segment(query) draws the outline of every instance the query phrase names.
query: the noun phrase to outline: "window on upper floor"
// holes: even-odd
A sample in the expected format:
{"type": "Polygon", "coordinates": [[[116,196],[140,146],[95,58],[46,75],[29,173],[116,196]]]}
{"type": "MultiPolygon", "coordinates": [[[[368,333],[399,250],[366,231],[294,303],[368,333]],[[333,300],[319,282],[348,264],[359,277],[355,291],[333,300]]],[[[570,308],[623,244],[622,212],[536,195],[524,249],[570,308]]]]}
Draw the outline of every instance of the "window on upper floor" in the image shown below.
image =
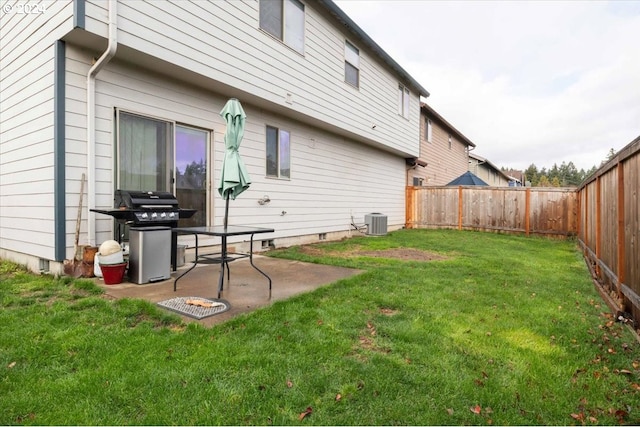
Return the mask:
{"type": "Polygon", "coordinates": [[[359,87],[359,50],[352,44],[350,42],[345,40],[345,82],[349,83],[357,88],[359,87]]]}
{"type": "Polygon", "coordinates": [[[448,147],[451,151],[452,147],[452,137],[449,133],[448,140],[448,147]]]}
{"type": "Polygon", "coordinates": [[[409,118],[410,90],[402,84],[398,84],[398,114],[402,116],[407,119],[409,118]]]}
{"type": "Polygon", "coordinates": [[[432,141],[433,133],[432,123],[430,119],[426,117],[425,122],[425,133],[427,142],[431,142],[432,141]]]}
{"type": "Polygon", "coordinates": [[[275,127],[267,126],[266,129],[266,176],[277,178],[290,178],[290,133],[275,127]]]}
{"type": "Polygon", "coordinates": [[[304,53],[305,7],[299,0],[260,0],[259,17],[259,24],[261,29],[284,42],[287,45],[300,53],[304,53]]]}

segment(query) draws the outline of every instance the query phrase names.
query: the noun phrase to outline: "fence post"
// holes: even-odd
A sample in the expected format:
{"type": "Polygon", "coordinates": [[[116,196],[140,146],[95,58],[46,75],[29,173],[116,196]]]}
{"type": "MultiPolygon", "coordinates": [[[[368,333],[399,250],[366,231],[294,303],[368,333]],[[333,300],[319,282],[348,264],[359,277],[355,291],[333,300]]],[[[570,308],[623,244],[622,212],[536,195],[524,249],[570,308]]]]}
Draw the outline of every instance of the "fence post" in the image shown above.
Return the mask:
{"type": "Polygon", "coordinates": [[[413,187],[406,186],[406,190],[405,199],[406,200],[405,213],[405,228],[409,229],[412,228],[413,216],[414,195],[413,191],[413,187]]]}
{"type": "Polygon", "coordinates": [[[619,159],[617,166],[617,179],[618,181],[617,196],[617,262],[617,294],[621,301],[624,301],[622,286],[626,279],[625,274],[625,259],[626,255],[625,250],[625,214],[624,169],[623,164],[619,159]]]}
{"type": "Polygon", "coordinates": [[[531,189],[527,188],[525,192],[525,228],[526,236],[529,236],[530,232],[530,203],[531,189]]]}
{"type": "Polygon", "coordinates": [[[463,206],[463,190],[462,186],[458,186],[458,195],[459,199],[458,206],[458,229],[462,231],[462,226],[463,206]]]}
{"type": "MultiPolygon", "coordinates": [[[[599,261],[601,260],[601,243],[602,239],[601,236],[602,222],[601,185],[601,176],[597,176],[596,181],[596,209],[595,216],[596,214],[595,222],[596,229],[595,244],[595,252],[596,260],[599,261]]],[[[598,277],[600,277],[600,267],[597,261],[595,268],[598,277]]]]}

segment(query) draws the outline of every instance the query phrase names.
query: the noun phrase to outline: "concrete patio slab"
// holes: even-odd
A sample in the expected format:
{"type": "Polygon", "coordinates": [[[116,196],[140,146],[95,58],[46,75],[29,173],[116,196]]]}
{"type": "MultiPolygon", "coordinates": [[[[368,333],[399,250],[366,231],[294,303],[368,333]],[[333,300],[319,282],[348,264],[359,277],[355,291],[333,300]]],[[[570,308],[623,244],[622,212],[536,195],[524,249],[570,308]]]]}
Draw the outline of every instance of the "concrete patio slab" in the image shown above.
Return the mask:
{"type": "MultiPolygon", "coordinates": [[[[241,259],[230,263],[230,281],[226,281],[220,297],[230,303],[231,307],[228,311],[199,320],[181,315],[185,322],[197,322],[205,326],[209,326],[221,323],[233,317],[268,305],[275,301],[286,299],[294,295],[311,291],[323,285],[327,285],[340,279],[359,274],[362,270],[316,264],[254,255],[254,264],[272,278],[272,290],[269,292],[267,279],[250,266],[249,259],[241,259]]],[[[96,282],[103,287],[107,295],[113,298],[134,298],[143,299],[154,303],[177,297],[200,297],[210,299],[216,298],[220,264],[199,264],[178,282],[178,287],[175,293],[173,289],[175,278],[193,265],[187,262],[184,266],[173,272],[170,280],[140,285],[127,282],[115,285],[107,285],[99,278],[96,282]]]]}

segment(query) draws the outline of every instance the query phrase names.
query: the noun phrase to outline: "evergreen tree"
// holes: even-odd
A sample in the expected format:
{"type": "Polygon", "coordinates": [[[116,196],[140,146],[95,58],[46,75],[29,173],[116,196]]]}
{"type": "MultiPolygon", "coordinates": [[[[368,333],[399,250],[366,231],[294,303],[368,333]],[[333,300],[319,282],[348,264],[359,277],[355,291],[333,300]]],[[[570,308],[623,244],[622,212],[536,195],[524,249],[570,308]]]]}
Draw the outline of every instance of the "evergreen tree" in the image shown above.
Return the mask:
{"type": "Polygon", "coordinates": [[[551,185],[551,184],[546,174],[545,175],[541,175],[541,176],[536,186],[537,187],[550,187],[551,185]]]}

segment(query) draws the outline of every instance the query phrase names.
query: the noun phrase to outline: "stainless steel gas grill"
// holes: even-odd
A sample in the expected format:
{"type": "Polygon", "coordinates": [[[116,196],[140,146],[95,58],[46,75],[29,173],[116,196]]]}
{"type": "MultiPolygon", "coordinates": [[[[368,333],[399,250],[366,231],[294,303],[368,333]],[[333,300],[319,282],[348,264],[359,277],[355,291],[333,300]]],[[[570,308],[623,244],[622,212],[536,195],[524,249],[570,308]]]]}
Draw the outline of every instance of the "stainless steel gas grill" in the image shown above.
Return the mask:
{"type": "MultiPolygon", "coordinates": [[[[115,235],[115,240],[121,243],[127,239],[127,226],[136,228],[151,227],[164,227],[177,228],[179,220],[192,217],[197,211],[193,209],[184,209],[179,207],[177,198],[171,192],[149,191],[116,190],[114,197],[114,209],[105,210],[90,209],[94,212],[111,216],[116,220],[115,235]]],[[[177,244],[177,233],[171,233],[171,265],[175,271],[177,244]]]]}

